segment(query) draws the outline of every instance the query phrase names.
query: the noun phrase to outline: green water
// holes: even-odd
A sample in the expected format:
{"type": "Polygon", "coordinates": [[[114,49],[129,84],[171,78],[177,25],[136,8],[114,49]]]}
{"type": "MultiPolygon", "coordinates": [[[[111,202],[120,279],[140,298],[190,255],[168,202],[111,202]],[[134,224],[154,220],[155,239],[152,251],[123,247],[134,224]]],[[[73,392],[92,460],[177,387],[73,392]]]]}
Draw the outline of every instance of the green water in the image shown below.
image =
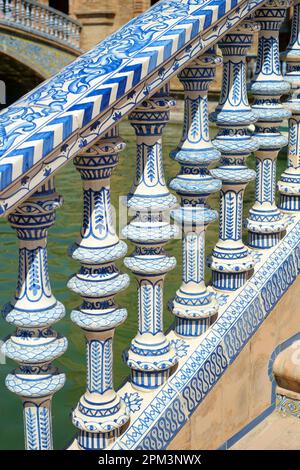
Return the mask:
{"type": "MultiPolygon", "coordinates": [[[[55,395],[53,402],[53,431],[55,449],[64,448],[74,435],[75,429],[71,423],[70,414],[85,389],[85,349],[83,336],[79,328],[72,324],[69,318],[72,308],[79,305],[80,299],[66,288],[67,279],[78,270],[79,265],[67,256],[68,246],[77,238],[81,222],[81,184],[79,175],[70,163],[56,177],[57,190],[64,196],[64,204],[57,214],[57,222],[50,232],[48,248],[50,276],[53,290],[57,298],[64,303],[67,312],[65,319],[56,325],[56,329],[68,338],[69,344],[68,351],[56,362],[66,374],[67,380],[64,388],[55,395]]],[[[0,366],[0,413],[2,425],[0,433],[0,449],[23,449],[23,440],[22,406],[20,399],[5,388],[4,382],[6,374],[16,365],[8,359],[6,364],[0,366]]],[[[114,370],[115,386],[119,387],[130,372],[121,359],[121,354],[135,334],[137,326],[137,306],[135,281],[131,275],[131,286],[118,296],[118,302],[128,309],[128,318],[124,324],[117,329],[114,344],[114,370]]],[[[17,277],[17,243],[15,234],[6,221],[0,220],[1,249],[0,258],[0,307],[13,295],[17,277]]],[[[120,162],[112,178],[112,203],[118,208],[118,198],[129,191],[134,175],[135,136],[132,129],[126,122],[121,125],[120,132],[127,144],[127,148],[120,157],[120,162]]],[[[178,259],[178,267],[167,276],[165,287],[165,328],[169,327],[172,322],[172,316],[167,312],[166,303],[174,294],[180,283],[181,260],[180,255],[180,240],[176,240],[168,244],[168,251],[178,259]]],[[[164,153],[165,171],[167,179],[175,176],[179,166],[169,159],[168,154],[178,143],[182,128],[180,124],[170,124],[166,129],[164,136],[164,153]]],[[[218,226],[217,222],[208,227],[206,249],[208,254],[217,240],[218,226]]],[[[254,200],[254,183],[250,183],[246,191],[245,198],[245,217],[254,200]]],[[[2,318],[0,322],[2,338],[11,333],[12,329],[2,318]]],[[[277,175],[281,174],[285,167],[286,156],[281,152],[279,159],[277,175]]],[[[218,199],[216,195],[210,199],[211,206],[218,208],[218,199]]],[[[248,165],[254,169],[254,158],[250,157],[248,165]]],[[[210,274],[207,270],[207,282],[210,274]]]]}

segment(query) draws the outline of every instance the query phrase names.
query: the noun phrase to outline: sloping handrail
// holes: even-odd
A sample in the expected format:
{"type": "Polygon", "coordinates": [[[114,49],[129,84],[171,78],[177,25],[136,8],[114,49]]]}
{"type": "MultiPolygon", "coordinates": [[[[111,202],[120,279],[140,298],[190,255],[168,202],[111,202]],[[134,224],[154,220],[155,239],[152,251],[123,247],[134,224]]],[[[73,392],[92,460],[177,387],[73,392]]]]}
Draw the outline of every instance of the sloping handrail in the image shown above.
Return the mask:
{"type": "Polygon", "coordinates": [[[90,146],[148,96],[152,94],[174,76],[191,60],[215,44],[228,31],[263,4],[263,0],[162,0],[147,11],[131,21],[91,50],[77,59],[52,78],[40,85],[17,102],[1,112],[0,117],[0,214],[4,215],[21,201],[29,196],[39,185],[83,148],[90,146]]]}
{"type": "Polygon", "coordinates": [[[34,0],[0,0],[0,24],[2,24],[30,32],[67,46],[77,50],[80,50],[80,36],[81,26],[80,22],[57,10],[34,0]]]}

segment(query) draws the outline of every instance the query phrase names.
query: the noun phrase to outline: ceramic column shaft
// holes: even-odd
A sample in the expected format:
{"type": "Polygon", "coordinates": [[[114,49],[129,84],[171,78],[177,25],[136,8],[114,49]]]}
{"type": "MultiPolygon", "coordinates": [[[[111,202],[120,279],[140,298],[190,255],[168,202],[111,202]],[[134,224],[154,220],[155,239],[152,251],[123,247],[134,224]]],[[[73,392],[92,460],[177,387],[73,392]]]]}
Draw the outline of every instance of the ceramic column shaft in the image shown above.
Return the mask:
{"type": "Polygon", "coordinates": [[[209,86],[214,78],[216,65],[221,62],[221,58],[216,56],[213,50],[191,63],[191,64],[180,72],[179,79],[183,85],[185,93],[184,124],[182,138],[178,148],[171,153],[171,157],[181,165],[180,173],[170,183],[170,187],[175,190],[181,199],[181,207],[172,211],[171,215],[177,223],[183,227],[182,259],[183,265],[182,284],[175,297],[169,304],[170,309],[176,318],[175,330],[178,335],[186,337],[198,336],[205,332],[212,323],[216,317],[218,306],[214,294],[206,288],[204,279],[205,267],[205,231],[209,223],[217,220],[217,212],[209,208],[206,201],[211,194],[220,190],[221,181],[211,177],[208,170],[209,165],[218,161],[222,154],[212,146],[209,135],[208,102],[207,94],[209,86]]]}
{"type": "Polygon", "coordinates": [[[289,43],[286,51],[282,58],[286,63],[286,74],[284,78],[291,86],[291,94],[287,103],[292,115],[289,121],[288,165],[287,169],[281,176],[278,186],[280,194],[279,208],[285,212],[295,212],[300,211],[300,0],[294,0],[294,11],[292,20],[291,35],[289,43]]]}
{"type": "Polygon", "coordinates": [[[127,316],[127,311],[116,304],[114,296],[129,285],[129,276],[120,273],[114,262],[125,255],[127,250],[126,244],[118,239],[115,229],[110,201],[110,178],[113,170],[118,162],[118,153],[126,147],[118,136],[117,129],[115,128],[94,146],[74,159],[74,163],[81,176],[83,184],[83,216],[81,232],[78,240],[71,248],[71,257],[82,264],[80,272],[69,280],[68,288],[82,296],[83,304],[71,313],[71,318],[83,330],[87,344],[87,389],[73,413],[73,424],[80,430],[77,442],[80,449],[94,450],[105,448],[117,438],[121,428],[129,419],[125,406],[116,393],[113,386],[113,358],[112,347],[115,328],[124,322],[127,316]]]}
{"type": "Polygon", "coordinates": [[[258,144],[249,133],[248,126],[256,120],[249,105],[246,87],[246,54],[252,43],[252,34],[258,28],[250,21],[244,21],[237,29],[223,37],[219,44],[223,54],[223,71],[222,90],[220,100],[215,112],[211,116],[212,120],[218,125],[219,131],[213,142],[214,146],[221,152],[222,156],[220,167],[210,171],[213,176],[222,180],[222,186],[220,200],[220,219],[219,238],[208,264],[212,267],[212,285],[219,290],[236,290],[245,283],[254,265],[252,254],[242,241],[243,194],[247,185],[255,176],[255,171],[247,169],[246,160],[250,153],[258,148],[258,144]]]}
{"type": "Polygon", "coordinates": [[[177,361],[175,353],[163,332],[163,286],[165,275],[176,266],[176,260],[165,252],[164,245],[178,233],[177,228],[165,220],[164,212],[170,210],[176,203],[176,198],[169,193],[165,182],[162,158],[162,132],[169,119],[170,108],[174,103],[167,97],[167,91],[162,91],[140,105],[130,114],[129,119],[137,135],[137,153],[135,181],[128,196],[128,207],[136,214],[130,223],[123,231],[124,235],[135,244],[135,250],[131,256],[125,259],[125,264],[135,275],[138,283],[139,311],[139,320],[138,333],[131,343],[127,363],[131,369],[132,384],[135,388],[147,391],[157,388],[169,378],[170,369],[177,361]]]}
{"type": "Polygon", "coordinates": [[[12,227],[16,230],[19,241],[19,267],[18,282],[15,296],[11,303],[5,306],[3,313],[7,322],[16,325],[16,332],[5,343],[2,350],[5,355],[19,363],[19,368],[7,376],[6,383],[9,390],[21,396],[23,402],[25,433],[25,444],[27,450],[52,450],[51,400],[54,393],[63,387],[65,380],[65,375],[52,365],[52,361],[63,354],[67,347],[67,340],[59,335],[52,329],[52,325],[62,319],[65,314],[64,306],[56,300],[52,293],[48,271],[47,248],[47,239],[48,231],[55,221],[55,210],[61,205],[62,201],[55,191],[54,182],[51,178],[42,186],[32,196],[9,215],[8,219],[12,227]]]}
{"type": "Polygon", "coordinates": [[[253,111],[257,119],[255,131],[255,137],[259,144],[259,148],[256,152],[256,167],[257,168],[255,202],[250,212],[246,223],[249,233],[248,239],[251,247],[262,249],[272,247],[278,243],[287,226],[287,220],[278,209],[275,202],[276,184],[276,162],[279,150],[287,144],[287,140],[279,131],[279,127],[283,119],[290,116],[289,110],[284,108],[280,102],[281,95],[288,92],[290,87],[288,83],[284,81],[282,76],[279,55],[279,29],[285,17],[288,1],[269,1],[255,13],[255,19],[260,26],[257,66],[254,80],[251,87],[254,96],[253,111]]]}

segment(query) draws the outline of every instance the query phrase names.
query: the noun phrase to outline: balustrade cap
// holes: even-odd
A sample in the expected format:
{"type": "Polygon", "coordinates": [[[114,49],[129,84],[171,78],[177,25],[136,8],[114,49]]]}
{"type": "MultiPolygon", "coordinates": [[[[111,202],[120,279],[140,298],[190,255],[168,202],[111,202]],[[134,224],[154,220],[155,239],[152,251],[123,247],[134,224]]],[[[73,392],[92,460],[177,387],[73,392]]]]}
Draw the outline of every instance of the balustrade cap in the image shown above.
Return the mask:
{"type": "Polygon", "coordinates": [[[159,89],[184,66],[198,56],[201,50],[208,49],[237,24],[265,2],[261,0],[254,0],[250,3],[246,0],[163,0],[141,15],[130,22],[87,53],[77,59],[52,78],[42,84],[0,113],[0,192],[0,215],[4,214],[33,191],[45,180],[83,148],[90,145],[146,98],[159,89]],[[43,163],[48,156],[47,166],[43,163]]]}

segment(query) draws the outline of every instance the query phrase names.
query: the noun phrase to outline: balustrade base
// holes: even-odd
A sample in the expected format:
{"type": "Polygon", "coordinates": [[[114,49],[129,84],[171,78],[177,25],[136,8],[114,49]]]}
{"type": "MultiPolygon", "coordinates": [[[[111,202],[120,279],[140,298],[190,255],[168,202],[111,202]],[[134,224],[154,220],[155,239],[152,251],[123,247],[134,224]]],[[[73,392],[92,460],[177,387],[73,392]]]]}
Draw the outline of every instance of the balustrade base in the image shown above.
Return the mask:
{"type": "Polygon", "coordinates": [[[195,337],[200,336],[205,333],[210,326],[215,322],[217,318],[217,314],[205,318],[197,319],[191,319],[176,317],[175,326],[175,331],[177,335],[184,338],[191,337],[195,337]]]}
{"type": "Polygon", "coordinates": [[[144,371],[133,369],[131,371],[131,382],[133,387],[137,390],[146,392],[148,391],[152,391],[158,388],[164,384],[168,379],[170,375],[170,369],[167,369],[159,371],[144,371]]]}
{"type": "Polygon", "coordinates": [[[77,439],[78,449],[81,450],[102,450],[113,444],[120,435],[120,429],[116,429],[112,431],[107,433],[94,433],[83,431],[80,432],[77,439]]]}
{"type": "Polygon", "coordinates": [[[251,248],[260,249],[268,249],[273,247],[277,245],[286,232],[282,232],[270,233],[263,233],[249,232],[248,237],[248,244],[251,248]]]}
{"type": "Polygon", "coordinates": [[[175,324],[175,330],[178,336],[187,337],[196,337],[201,335],[213,324],[216,319],[219,305],[214,294],[207,290],[206,290],[200,294],[192,293],[188,293],[184,294],[180,289],[175,298],[171,301],[170,301],[168,306],[171,313],[176,317],[175,324]]]}
{"type": "Polygon", "coordinates": [[[224,291],[233,291],[238,289],[242,287],[250,276],[250,271],[245,271],[236,273],[230,272],[226,272],[212,271],[212,283],[213,287],[217,290],[224,291]]]}
{"type": "Polygon", "coordinates": [[[290,195],[280,194],[280,197],[278,206],[281,211],[284,212],[288,213],[293,212],[299,212],[300,210],[300,194],[298,195],[290,195]]]}

